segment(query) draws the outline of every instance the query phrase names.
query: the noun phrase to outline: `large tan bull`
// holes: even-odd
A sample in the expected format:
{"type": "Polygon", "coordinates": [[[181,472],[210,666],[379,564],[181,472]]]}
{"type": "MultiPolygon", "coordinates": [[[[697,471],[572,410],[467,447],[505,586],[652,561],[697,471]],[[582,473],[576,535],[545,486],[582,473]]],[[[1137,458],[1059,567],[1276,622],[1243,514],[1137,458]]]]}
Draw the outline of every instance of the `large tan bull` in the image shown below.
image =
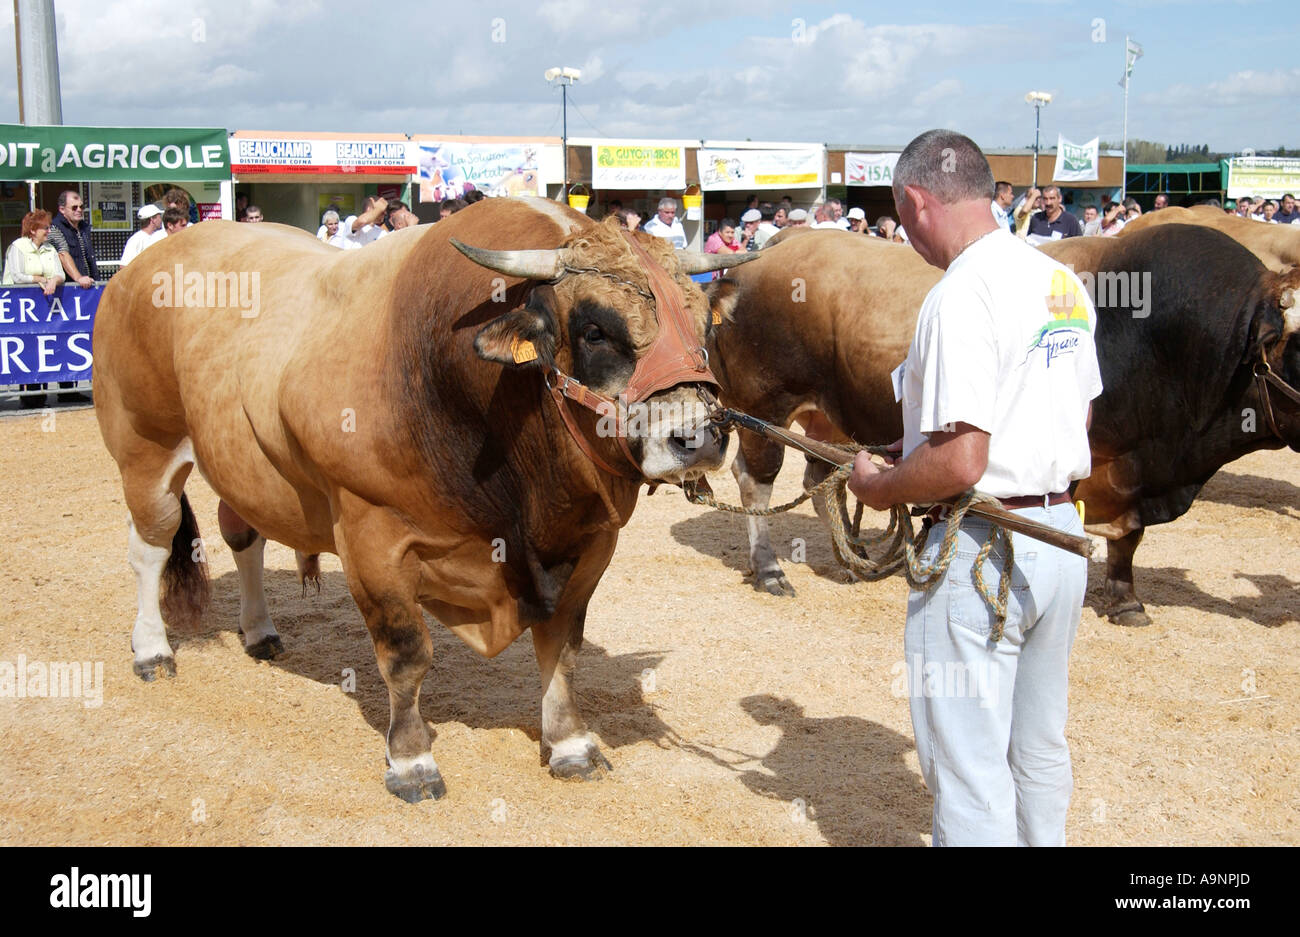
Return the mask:
{"type": "Polygon", "coordinates": [[[1197,206],[1192,208],[1171,207],[1144,214],[1126,225],[1117,236],[1126,237],[1155,226],[1169,224],[1195,224],[1211,227],[1234,239],[1251,251],[1271,270],[1281,273],[1300,263],[1300,226],[1263,223],[1240,217],[1211,206],[1197,206]]]}
{"type": "Polygon", "coordinates": [[[664,241],[625,232],[544,200],[489,199],[432,227],[407,228],[362,250],[341,252],[287,226],[204,222],[149,249],[105,289],[94,331],[96,411],[105,443],[120,468],[130,517],[129,555],[139,583],[139,606],[132,637],[136,671],[145,678],[176,672],[159,605],[160,583],[175,615],[199,613],[205,585],[201,567],[190,560],[197,529],[182,488],[195,465],[222,500],[222,530],[235,552],[241,588],[240,624],[249,653],[271,656],[281,645],[262,594],[262,549],[267,538],[290,545],[302,555],[336,552],[370,632],[390,698],[387,788],[407,801],[443,792],[418,696],[433,655],[425,610],[483,655],[493,656],[531,628],[542,679],[542,745],[555,776],[597,777],[609,766],[589,737],[570,685],[590,599],[645,481],[680,481],[722,464],[727,440],[707,425],[697,393],[714,382],[701,347],[714,309],[685,274],[711,268],[713,260],[678,258],[664,241]],[[637,406],[658,405],[659,422],[627,420],[599,407],[624,391],[637,406]]]}

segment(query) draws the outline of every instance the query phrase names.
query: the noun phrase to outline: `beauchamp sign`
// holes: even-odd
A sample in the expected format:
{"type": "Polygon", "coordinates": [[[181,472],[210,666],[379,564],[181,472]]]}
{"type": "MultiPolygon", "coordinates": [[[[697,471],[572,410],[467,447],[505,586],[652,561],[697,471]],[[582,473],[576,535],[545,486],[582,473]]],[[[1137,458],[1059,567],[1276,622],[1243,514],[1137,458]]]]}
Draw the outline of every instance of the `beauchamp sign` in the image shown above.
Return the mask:
{"type": "Polygon", "coordinates": [[[112,128],[0,124],[0,178],[25,181],[168,181],[179,177],[190,181],[229,180],[230,164],[225,129],[112,128]]]}

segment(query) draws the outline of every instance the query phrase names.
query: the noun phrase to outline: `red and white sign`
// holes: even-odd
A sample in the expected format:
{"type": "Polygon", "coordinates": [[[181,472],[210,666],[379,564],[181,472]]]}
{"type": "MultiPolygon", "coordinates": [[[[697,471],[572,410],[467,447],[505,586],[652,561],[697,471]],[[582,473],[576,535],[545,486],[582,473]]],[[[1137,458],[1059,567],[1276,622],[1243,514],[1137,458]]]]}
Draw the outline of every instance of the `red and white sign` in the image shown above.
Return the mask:
{"type": "Polygon", "coordinates": [[[413,175],[417,170],[417,146],[408,139],[385,134],[371,138],[259,134],[254,136],[235,133],[229,140],[232,174],[243,175],[263,173],[413,175]]]}

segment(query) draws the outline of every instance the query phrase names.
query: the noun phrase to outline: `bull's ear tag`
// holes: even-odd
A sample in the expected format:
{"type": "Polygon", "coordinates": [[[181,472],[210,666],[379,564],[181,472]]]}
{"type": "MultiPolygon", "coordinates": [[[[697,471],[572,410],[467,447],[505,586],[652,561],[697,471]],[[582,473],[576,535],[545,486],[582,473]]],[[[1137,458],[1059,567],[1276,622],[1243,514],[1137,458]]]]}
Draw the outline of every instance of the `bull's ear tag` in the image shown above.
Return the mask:
{"type": "Polygon", "coordinates": [[[538,355],[535,345],[530,340],[521,340],[517,336],[511,338],[510,346],[513,359],[516,364],[523,364],[537,359],[538,355]]]}
{"type": "Polygon", "coordinates": [[[722,324],[722,318],[721,313],[717,310],[712,310],[711,315],[713,325],[718,326],[722,324]]]}

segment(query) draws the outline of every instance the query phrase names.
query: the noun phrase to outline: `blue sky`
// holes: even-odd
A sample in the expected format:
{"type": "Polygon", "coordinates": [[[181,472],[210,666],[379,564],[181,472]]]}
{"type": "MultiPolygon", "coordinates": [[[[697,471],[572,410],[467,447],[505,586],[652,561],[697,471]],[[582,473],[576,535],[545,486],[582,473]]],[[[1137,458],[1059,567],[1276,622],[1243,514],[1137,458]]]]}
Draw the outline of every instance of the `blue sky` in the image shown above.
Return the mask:
{"type": "MultiPolygon", "coordinates": [[[[902,143],[932,125],[958,128],[989,148],[1031,145],[1034,112],[1022,99],[1028,90],[1050,91],[1056,98],[1043,112],[1043,140],[1120,139],[1124,34],[1143,44],[1130,93],[1129,136],[1169,143],[1207,143],[1215,150],[1300,146],[1300,4],[1277,2],[1010,2],[998,4],[775,3],[763,0],[725,5],[671,0],[550,0],[453,5],[391,0],[376,13],[334,0],[282,4],[268,0],[56,0],[65,124],[194,125],[247,129],[555,134],[560,133],[560,96],[540,74],[551,65],[572,65],[585,71],[570,97],[569,135],[778,140],[871,144],[902,143]]],[[[4,3],[0,18],[0,120],[16,121],[12,7],[4,3]]]]}

